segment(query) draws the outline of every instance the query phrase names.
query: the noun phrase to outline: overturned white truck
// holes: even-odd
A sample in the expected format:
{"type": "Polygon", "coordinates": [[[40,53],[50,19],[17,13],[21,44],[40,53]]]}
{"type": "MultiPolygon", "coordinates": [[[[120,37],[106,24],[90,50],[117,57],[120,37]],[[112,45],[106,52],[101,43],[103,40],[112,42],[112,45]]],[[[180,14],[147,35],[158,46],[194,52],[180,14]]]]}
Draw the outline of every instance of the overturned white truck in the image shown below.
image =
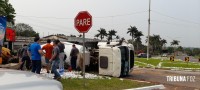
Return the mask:
{"type": "MultiPolygon", "coordinates": [[[[124,42],[119,44],[119,42],[110,42],[109,44],[106,42],[99,42],[97,46],[98,46],[98,48],[94,48],[86,49],[85,53],[85,60],[86,72],[87,70],[92,71],[96,71],[100,74],[102,75],[106,75],[116,77],[118,77],[123,76],[121,77],[127,76],[132,69],[134,64],[134,49],[132,44],[129,44],[124,42]]],[[[66,63],[70,64],[70,59],[69,55],[72,48],[73,43],[66,42],[62,42],[65,44],[65,50],[64,50],[67,56],[67,58],[66,63]]],[[[80,53],[80,54],[77,61],[77,66],[79,65],[83,51],[83,46],[76,44],[76,47],[79,49],[80,53]]]]}
{"type": "Polygon", "coordinates": [[[99,74],[106,75],[115,76],[113,77],[127,76],[132,69],[134,64],[134,49],[132,45],[131,44],[123,43],[119,45],[118,46],[118,42],[112,42],[109,44],[105,43],[98,43],[99,49],[99,67],[99,74]]]}

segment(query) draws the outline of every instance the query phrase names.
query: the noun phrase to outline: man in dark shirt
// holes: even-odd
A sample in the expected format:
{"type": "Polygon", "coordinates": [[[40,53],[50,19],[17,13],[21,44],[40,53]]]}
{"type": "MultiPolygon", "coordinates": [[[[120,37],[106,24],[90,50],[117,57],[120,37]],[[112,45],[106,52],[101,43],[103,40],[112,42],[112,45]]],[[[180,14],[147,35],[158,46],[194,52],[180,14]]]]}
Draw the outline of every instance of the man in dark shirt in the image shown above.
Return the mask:
{"type": "Polygon", "coordinates": [[[58,45],[59,41],[58,40],[54,40],[53,43],[53,47],[54,45],[53,50],[53,51],[51,59],[48,61],[52,62],[52,71],[54,74],[54,79],[60,80],[61,78],[60,74],[57,72],[57,68],[59,64],[60,60],[59,55],[60,51],[58,45]]]}
{"type": "Polygon", "coordinates": [[[31,64],[30,57],[28,55],[28,48],[26,44],[24,44],[22,49],[21,49],[20,53],[22,56],[22,63],[20,67],[20,70],[23,70],[24,63],[26,62],[26,69],[29,70],[30,70],[30,62],[31,64]]]}
{"type": "Polygon", "coordinates": [[[63,74],[64,70],[64,62],[65,52],[64,54],[65,45],[58,40],[59,44],[58,42],[58,46],[60,51],[59,56],[60,60],[59,67],[59,73],[62,74],[63,74]]]}
{"type": "Polygon", "coordinates": [[[74,43],[72,46],[72,49],[70,53],[71,58],[71,62],[70,60],[71,64],[72,70],[76,70],[76,67],[77,57],[79,53],[79,51],[76,47],[74,43]]]}

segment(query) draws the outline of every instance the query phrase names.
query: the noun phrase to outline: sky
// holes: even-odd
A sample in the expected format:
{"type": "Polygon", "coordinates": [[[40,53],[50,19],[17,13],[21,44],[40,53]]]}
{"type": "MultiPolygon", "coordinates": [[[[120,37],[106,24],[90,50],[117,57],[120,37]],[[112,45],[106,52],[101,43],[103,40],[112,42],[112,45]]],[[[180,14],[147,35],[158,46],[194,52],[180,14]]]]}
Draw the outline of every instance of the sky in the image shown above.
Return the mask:
{"type": "MultiPolygon", "coordinates": [[[[93,25],[86,35],[86,38],[94,38],[94,36],[100,28],[104,28],[108,31],[112,29],[116,30],[118,35],[122,38],[123,37],[126,39],[131,39],[131,35],[127,34],[127,29],[131,26],[136,26],[139,31],[142,31],[143,34],[142,39],[143,44],[148,45],[145,43],[146,37],[148,34],[148,18],[149,0],[8,0],[12,4],[16,11],[16,23],[24,23],[28,24],[33,27],[36,32],[39,32],[41,37],[52,34],[58,34],[56,33],[68,35],[74,34],[72,35],[79,35],[78,31],[74,27],[74,19],[78,13],[78,12],[83,11],[88,11],[92,15],[93,19],[93,25]]],[[[172,40],[179,40],[181,46],[186,47],[200,47],[200,0],[151,0],[151,16],[150,35],[159,35],[168,42],[167,46],[169,46],[172,40]]]]}

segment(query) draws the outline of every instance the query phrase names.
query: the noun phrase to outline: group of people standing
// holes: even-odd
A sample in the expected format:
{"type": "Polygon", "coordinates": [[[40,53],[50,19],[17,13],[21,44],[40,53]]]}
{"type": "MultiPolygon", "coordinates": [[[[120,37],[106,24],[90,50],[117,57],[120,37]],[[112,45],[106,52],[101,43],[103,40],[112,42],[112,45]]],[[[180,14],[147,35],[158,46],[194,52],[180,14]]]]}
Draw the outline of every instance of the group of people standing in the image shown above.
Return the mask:
{"type": "MultiPolygon", "coordinates": [[[[46,67],[47,73],[51,73],[50,72],[54,74],[54,79],[60,80],[59,79],[61,78],[60,74],[57,70],[57,67],[59,67],[59,71],[64,72],[64,62],[67,57],[64,51],[65,47],[65,45],[58,40],[54,40],[52,46],[51,41],[50,39],[47,40],[47,44],[45,45],[41,48],[41,45],[39,44],[40,40],[39,36],[34,38],[34,43],[33,43],[28,46],[29,45],[24,45],[20,52],[22,53],[18,55],[23,59],[21,59],[22,63],[20,67],[21,70],[23,70],[23,67],[26,60],[26,67],[29,71],[31,68],[31,72],[35,73],[40,74],[40,73],[42,66],[41,57],[44,56],[45,56],[46,67]],[[30,64],[31,62],[31,66],[30,64]]],[[[70,54],[71,58],[71,66],[75,71],[76,67],[77,55],[78,55],[79,51],[74,44],[73,46],[72,44],[72,49],[70,54]]]]}

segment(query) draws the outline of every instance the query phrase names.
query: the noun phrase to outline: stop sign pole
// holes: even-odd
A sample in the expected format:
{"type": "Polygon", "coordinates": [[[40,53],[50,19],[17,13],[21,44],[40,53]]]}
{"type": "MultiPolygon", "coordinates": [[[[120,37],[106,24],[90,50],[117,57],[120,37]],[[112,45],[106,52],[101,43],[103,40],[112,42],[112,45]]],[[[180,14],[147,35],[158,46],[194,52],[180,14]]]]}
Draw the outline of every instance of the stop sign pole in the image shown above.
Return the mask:
{"type": "Polygon", "coordinates": [[[90,12],[84,11],[80,11],[77,15],[74,20],[74,26],[79,33],[83,33],[83,70],[82,68],[83,77],[84,87],[85,85],[85,33],[87,33],[92,26],[92,16],[88,13],[90,12]]]}

